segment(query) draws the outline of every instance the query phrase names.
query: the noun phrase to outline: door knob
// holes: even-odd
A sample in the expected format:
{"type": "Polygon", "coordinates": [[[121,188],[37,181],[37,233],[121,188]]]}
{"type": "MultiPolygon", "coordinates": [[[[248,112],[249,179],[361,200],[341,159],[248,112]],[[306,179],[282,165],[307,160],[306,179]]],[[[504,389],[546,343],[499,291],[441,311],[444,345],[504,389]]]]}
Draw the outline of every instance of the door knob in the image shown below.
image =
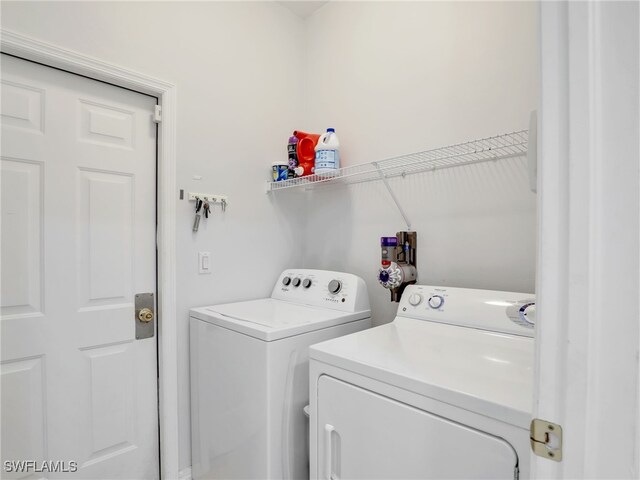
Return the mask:
{"type": "Polygon", "coordinates": [[[154,317],[154,315],[151,309],[147,308],[144,308],[139,311],[138,315],[138,319],[142,322],[146,323],[152,321],[154,317]]]}
{"type": "Polygon", "coordinates": [[[135,339],[146,339],[154,336],[155,324],[154,320],[155,316],[154,305],[155,305],[154,296],[154,292],[148,293],[139,293],[135,295],[135,309],[133,317],[133,320],[135,324],[135,339]]]}

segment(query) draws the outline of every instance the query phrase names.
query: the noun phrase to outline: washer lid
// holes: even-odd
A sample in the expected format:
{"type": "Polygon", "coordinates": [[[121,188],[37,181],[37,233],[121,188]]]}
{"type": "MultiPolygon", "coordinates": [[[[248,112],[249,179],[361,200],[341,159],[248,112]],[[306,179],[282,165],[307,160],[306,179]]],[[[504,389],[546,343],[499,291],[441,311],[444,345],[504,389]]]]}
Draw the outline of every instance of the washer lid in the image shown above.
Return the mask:
{"type": "Polygon", "coordinates": [[[190,311],[191,316],[265,341],[270,341],[301,334],[370,317],[370,311],[364,311],[352,313],[346,313],[330,309],[298,304],[270,298],[261,299],[196,308],[190,311]]]}
{"type": "Polygon", "coordinates": [[[391,323],[310,346],[310,358],[326,363],[429,397],[528,429],[532,411],[534,346],[533,338],[398,317],[391,323]]]}

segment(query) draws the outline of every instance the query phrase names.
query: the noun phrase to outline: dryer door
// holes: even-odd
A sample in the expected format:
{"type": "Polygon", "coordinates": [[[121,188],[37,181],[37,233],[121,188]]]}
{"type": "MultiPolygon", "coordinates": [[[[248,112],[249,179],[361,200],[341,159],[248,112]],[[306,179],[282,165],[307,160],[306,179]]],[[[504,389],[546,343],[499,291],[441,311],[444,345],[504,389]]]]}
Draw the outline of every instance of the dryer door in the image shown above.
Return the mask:
{"type": "Polygon", "coordinates": [[[516,476],[517,456],[511,445],[502,439],[462,425],[394,400],[327,376],[321,376],[318,383],[317,470],[311,478],[334,479],[448,479],[452,478],[497,479],[512,479],[516,476]]]}

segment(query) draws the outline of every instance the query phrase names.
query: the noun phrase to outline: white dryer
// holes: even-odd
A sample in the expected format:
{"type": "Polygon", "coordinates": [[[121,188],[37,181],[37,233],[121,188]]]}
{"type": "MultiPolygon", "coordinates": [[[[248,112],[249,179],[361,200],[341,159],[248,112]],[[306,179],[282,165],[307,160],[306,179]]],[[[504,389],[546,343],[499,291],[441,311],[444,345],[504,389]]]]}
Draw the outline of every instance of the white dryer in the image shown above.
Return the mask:
{"type": "Polygon", "coordinates": [[[533,329],[535,302],[532,294],[411,285],[405,289],[394,322],[312,346],[310,350],[311,478],[335,479],[510,479],[527,478],[529,470],[529,426],[531,419],[534,346],[533,329]]]}
{"type": "Polygon", "coordinates": [[[308,347],[312,344],[371,327],[369,300],[364,280],[354,275],[330,271],[290,269],[281,274],[269,298],[197,308],[190,310],[192,474],[194,479],[306,479],[309,471],[307,418],[302,410],[308,403],[309,384],[308,367],[308,347]]]}

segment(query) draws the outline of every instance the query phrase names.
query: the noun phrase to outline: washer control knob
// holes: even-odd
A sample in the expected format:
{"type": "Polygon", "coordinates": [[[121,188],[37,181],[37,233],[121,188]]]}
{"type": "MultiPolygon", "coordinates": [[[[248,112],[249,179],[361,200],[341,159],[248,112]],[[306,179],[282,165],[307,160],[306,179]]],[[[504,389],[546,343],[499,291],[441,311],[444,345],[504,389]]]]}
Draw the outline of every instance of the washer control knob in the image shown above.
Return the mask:
{"type": "Polygon", "coordinates": [[[307,278],[303,280],[303,287],[305,288],[309,288],[312,284],[312,283],[311,279],[307,278]]]}
{"type": "Polygon", "coordinates": [[[300,278],[297,277],[293,279],[292,283],[294,287],[298,287],[301,283],[301,282],[300,278]]]}
{"type": "Polygon", "coordinates": [[[285,276],[282,280],[283,285],[288,286],[291,282],[291,278],[287,276],[285,276]]]}
{"type": "Polygon", "coordinates": [[[428,299],[428,303],[431,308],[436,309],[437,309],[441,308],[444,303],[444,299],[442,296],[438,295],[433,295],[428,299]]]}
{"type": "Polygon", "coordinates": [[[408,300],[409,304],[413,306],[416,306],[420,304],[422,300],[422,295],[417,293],[411,294],[408,300]]]}
{"type": "Polygon", "coordinates": [[[334,279],[329,282],[328,287],[329,291],[331,294],[335,294],[339,293],[342,287],[342,285],[340,281],[334,279]]]}

